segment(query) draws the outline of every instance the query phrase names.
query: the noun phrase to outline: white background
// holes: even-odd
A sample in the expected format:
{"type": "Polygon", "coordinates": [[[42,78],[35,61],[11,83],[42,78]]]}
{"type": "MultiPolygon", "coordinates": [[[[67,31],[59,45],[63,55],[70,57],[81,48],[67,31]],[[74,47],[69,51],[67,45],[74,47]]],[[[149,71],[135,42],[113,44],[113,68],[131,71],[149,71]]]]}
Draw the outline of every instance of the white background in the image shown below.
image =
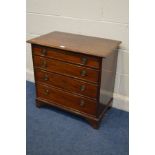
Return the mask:
{"type": "MultiPolygon", "coordinates": [[[[1,155],[22,155],[26,154],[26,89],[25,84],[26,76],[26,51],[25,47],[26,35],[25,19],[26,7],[25,1],[17,0],[12,1],[2,1],[0,7],[0,44],[1,42],[0,51],[0,121],[0,139],[1,143],[0,152],[1,155]]],[[[154,73],[155,59],[155,48],[154,50],[155,41],[154,37],[155,31],[154,17],[155,11],[153,1],[135,0],[130,0],[130,68],[130,115],[130,155],[154,155],[155,153],[154,145],[155,135],[155,111],[154,113],[155,107],[154,95],[155,89],[155,77],[154,73]]]]}

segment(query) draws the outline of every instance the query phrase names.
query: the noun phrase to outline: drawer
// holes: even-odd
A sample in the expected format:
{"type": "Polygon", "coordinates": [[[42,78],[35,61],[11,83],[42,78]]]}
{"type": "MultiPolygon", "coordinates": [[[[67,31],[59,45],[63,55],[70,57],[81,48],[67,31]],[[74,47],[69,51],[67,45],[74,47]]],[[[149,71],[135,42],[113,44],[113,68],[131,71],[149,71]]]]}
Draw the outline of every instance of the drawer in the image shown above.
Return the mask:
{"type": "Polygon", "coordinates": [[[96,107],[97,105],[95,101],[93,100],[86,99],[86,98],[71,94],[61,90],[50,87],[45,86],[40,84],[37,84],[37,97],[41,99],[45,100],[54,104],[56,104],[73,109],[77,110],[78,111],[93,115],[97,114],[96,113],[96,107]]]}
{"type": "Polygon", "coordinates": [[[99,63],[101,58],[93,56],[91,56],[84,54],[77,53],[63,50],[52,48],[36,45],[33,45],[32,48],[33,54],[36,55],[44,56],[50,58],[52,58],[64,61],[71,63],[77,64],[90,67],[98,69],[99,67],[99,63]]]}
{"type": "Polygon", "coordinates": [[[53,86],[61,88],[72,92],[87,96],[92,98],[96,98],[97,96],[97,85],[92,84],[81,81],[73,78],[58,74],[52,73],[47,72],[39,69],[35,69],[35,77],[36,81],[41,82],[45,84],[53,85],[53,86]]]}
{"type": "Polygon", "coordinates": [[[50,59],[38,56],[33,56],[34,66],[34,67],[38,67],[43,69],[49,71],[53,72],[70,76],[78,78],[84,80],[97,83],[99,79],[99,71],[94,69],[84,67],[67,63],[57,60],[51,59],[50,59]]]}

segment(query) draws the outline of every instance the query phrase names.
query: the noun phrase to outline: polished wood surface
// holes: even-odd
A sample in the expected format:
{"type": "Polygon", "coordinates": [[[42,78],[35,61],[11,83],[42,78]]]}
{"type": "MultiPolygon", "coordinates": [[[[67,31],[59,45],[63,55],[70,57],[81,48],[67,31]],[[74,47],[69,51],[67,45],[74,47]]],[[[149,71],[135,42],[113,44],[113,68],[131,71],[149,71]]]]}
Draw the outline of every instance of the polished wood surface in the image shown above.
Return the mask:
{"type": "Polygon", "coordinates": [[[97,95],[97,89],[98,85],[93,84],[86,82],[80,81],[82,80],[77,80],[77,79],[62,75],[53,73],[38,69],[35,69],[35,72],[36,82],[41,82],[39,83],[47,84],[53,86],[70,91],[77,94],[86,96],[92,98],[96,99],[97,95]]]}
{"type": "Polygon", "coordinates": [[[49,48],[44,46],[34,45],[32,47],[32,51],[34,55],[44,56],[48,58],[51,58],[59,60],[64,61],[71,63],[80,65],[89,67],[98,69],[99,67],[99,62],[101,58],[96,57],[87,55],[85,54],[81,54],[73,52],[62,50],[54,48],[49,48]]]}
{"type": "Polygon", "coordinates": [[[33,44],[41,45],[61,49],[62,49],[80,53],[102,57],[106,57],[110,54],[116,49],[117,49],[119,45],[121,42],[119,41],[107,39],[81,35],[68,33],[60,32],[55,31],[48,34],[43,35],[39,37],[26,41],[33,44]]]}
{"type": "Polygon", "coordinates": [[[50,59],[38,56],[33,56],[34,63],[34,67],[36,67],[44,69],[48,71],[49,71],[61,74],[72,76],[72,77],[76,77],[83,80],[96,83],[97,81],[98,83],[99,76],[98,78],[99,71],[97,70],[92,69],[80,66],[75,65],[60,61],[52,59],[50,59]]]}
{"type": "Polygon", "coordinates": [[[117,65],[118,49],[117,51],[113,53],[103,60],[103,62],[102,66],[104,66],[104,68],[107,68],[102,70],[102,75],[101,73],[102,79],[101,84],[102,94],[103,102],[104,100],[103,104],[105,104],[112,98],[113,98],[114,87],[115,85],[116,69],[117,65]]]}
{"type": "Polygon", "coordinates": [[[93,128],[98,128],[102,119],[102,118],[111,105],[113,99],[113,95],[115,80],[117,62],[118,48],[120,41],[117,41],[100,38],[92,37],[85,36],[67,33],[57,32],[53,32],[48,34],[32,39],[28,41],[32,44],[32,52],[34,71],[36,85],[36,103],[37,107],[40,107],[46,105],[54,106],[67,111],[84,117],[90,124],[93,128]],[[103,104],[100,103],[100,89],[102,87],[102,95],[103,104]],[[100,80],[102,75],[102,81],[100,80]]]}
{"type": "Polygon", "coordinates": [[[94,115],[96,114],[96,102],[92,100],[87,99],[83,97],[77,96],[79,95],[74,95],[65,91],[58,89],[55,88],[57,87],[52,87],[46,86],[39,84],[37,84],[37,94],[38,98],[40,98],[44,99],[48,101],[55,102],[53,103],[57,104],[72,108],[89,114],[94,115]]]}
{"type": "Polygon", "coordinates": [[[87,121],[88,121],[93,128],[98,129],[100,125],[100,123],[103,117],[107,110],[109,110],[111,108],[112,100],[113,99],[109,100],[109,101],[106,105],[100,104],[100,109],[98,114],[94,117],[94,116],[87,113],[85,113],[81,111],[79,111],[75,109],[62,105],[56,104],[53,102],[49,100],[47,101],[46,99],[38,98],[37,96],[36,101],[36,106],[39,108],[43,106],[47,106],[49,107],[53,106],[62,110],[64,110],[77,115],[83,116],[86,120],[87,121]]]}

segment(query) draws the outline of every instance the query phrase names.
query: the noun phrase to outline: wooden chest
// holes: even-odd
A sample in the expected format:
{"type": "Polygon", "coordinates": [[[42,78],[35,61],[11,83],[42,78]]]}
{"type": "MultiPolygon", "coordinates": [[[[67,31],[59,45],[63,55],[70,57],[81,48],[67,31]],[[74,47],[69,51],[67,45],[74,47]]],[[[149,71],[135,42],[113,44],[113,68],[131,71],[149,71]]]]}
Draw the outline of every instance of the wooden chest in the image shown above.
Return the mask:
{"type": "Polygon", "coordinates": [[[100,38],[84,36],[75,34],[60,32],[53,32],[30,40],[26,42],[32,43],[32,51],[34,71],[35,78],[36,92],[36,105],[39,107],[47,104],[53,106],[57,107],[84,117],[94,128],[98,128],[101,120],[104,114],[109,107],[111,107],[113,88],[114,90],[114,83],[116,70],[118,47],[121,41],[117,41],[100,38]],[[101,76],[101,72],[103,77],[102,78],[105,83],[102,88],[103,92],[104,103],[100,103],[100,96],[101,76]],[[106,66],[110,66],[110,72],[113,73],[108,76],[104,75],[104,66],[106,69],[106,66]]]}

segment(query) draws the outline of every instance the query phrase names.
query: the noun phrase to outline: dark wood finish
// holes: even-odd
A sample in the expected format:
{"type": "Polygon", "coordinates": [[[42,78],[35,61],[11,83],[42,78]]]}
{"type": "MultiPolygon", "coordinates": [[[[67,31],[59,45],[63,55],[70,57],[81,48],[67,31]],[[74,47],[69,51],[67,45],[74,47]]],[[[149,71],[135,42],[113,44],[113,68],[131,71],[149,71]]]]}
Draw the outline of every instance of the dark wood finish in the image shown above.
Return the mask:
{"type": "Polygon", "coordinates": [[[113,52],[113,50],[117,49],[119,45],[121,42],[119,41],[107,39],[94,37],[86,36],[75,34],[60,32],[55,31],[48,34],[43,35],[39,37],[26,41],[33,44],[34,44],[46,46],[54,48],[62,49],[75,52],[82,53],[90,55],[102,57],[106,57],[113,52]]]}
{"type": "Polygon", "coordinates": [[[51,58],[72,63],[80,65],[94,68],[98,69],[99,67],[99,62],[101,58],[96,57],[94,56],[90,56],[85,54],[81,54],[73,52],[62,50],[54,48],[50,48],[38,45],[33,45],[32,47],[32,51],[34,55],[44,56],[48,58],[51,58]]]}
{"type": "Polygon", "coordinates": [[[98,129],[100,125],[100,123],[104,115],[105,112],[106,114],[106,111],[110,109],[112,104],[112,100],[113,100],[111,97],[110,99],[105,105],[101,104],[100,103],[100,107],[97,109],[99,109],[98,113],[97,117],[98,115],[98,119],[94,119],[86,117],[85,119],[88,121],[93,128],[98,129]]]}
{"type": "Polygon", "coordinates": [[[36,103],[37,107],[39,107],[40,109],[40,107],[48,105],[56,107],[69,112],[73,113],[77,115],[83,116],[93,128],[98,129],[101,121],[105,113],[111,106],[112,99],[112,97],[106,105],[100,104],[100,109],[98,114],[97,117],[95,117],[92,115],[75,110],[77,109],[72,109],[72,108],[57,104],[54,103],[50,101],[44,100],[46,99],[36,98],[36,103]]]}
{"type": "Polygon", "coordinates": [[[77,79],[62,75],[53,73],[38,69],[35,69],[35,72],[36,82],[40,82],[41,83],[50,85],[63,89],[82,95],[92,98],[95,98],[96,100],[97,94],[97,89],[98,85],[93,84],[86,82],[80,81],[82,80],[77,80],[77,79]]]}
{"type": "Polygon", "coordinates": [[[46,58],[38,56],[34,56],[33,59],[34,63],[34,67],[42,68],[42,69],[53,72],[61,74],[68,75],[74,77],[80,78],[80,79],[92,82],[98,82],[99,78],[98,76],[99,72],[96,70],[84,67],[71,64],[57,60],[51,59],[46,58]]]}
{"type": "Polygon", "coordinates": [[[100,124],[100,120],[98,121],[99,120],[95,120],[87,118],[86,118],[86,120],[93,128],[98,129],[100,124]]]}
{"type": "Polygon", "coordinates": [[[79,95],[74,95],[65,91],[58,89],[55,87],[51,87],[39,84],[37,84],[37,94],[38,98],[42,98],[43,99],[54,103],[57,104],[74,109],[80,112],[89,113],[87,114],[95,115],[96,113],[96,102],[92,100],[87,99],[83,97],[77,96],[79,95]]]}
{"type": "Polygon", "coordinates": [[[106,104],[112,97],[113,99],[113,95],[115,83],[116,70],[117,62],[118,50],[115,51],[115,52],[111,54],[103,60],[103,62],[102,67],[103,65],[105,69],[103,69],[100,78],[101,76],[103,77],[101,83],[102,95],[103,100],[104,98],[103,102],[104,100],[103,104],[106,104]]]}
{"type": "Polygon", "coordinates": [[[89,123],[93,128],[98,128],[103,117],[107,110],[111,107],[113,98],[113,94],[116,71],[117,59],[118,52],[117,48],[121,41],[117,41],[100,38],[92,37],[59,32],[53,32],[48,34],[32,39],[28,41],[32,44],[32,48],[34,71],[35,75],[36,87],[36,106],[39,107],[46,105],[53,106],[67,111],[84,117],[89,123]],[[103,100],[102,105],[100,102],[100,87],[102,88],[103,100]],[[100,80],[102,75],[102,81],[100,80]]]}

